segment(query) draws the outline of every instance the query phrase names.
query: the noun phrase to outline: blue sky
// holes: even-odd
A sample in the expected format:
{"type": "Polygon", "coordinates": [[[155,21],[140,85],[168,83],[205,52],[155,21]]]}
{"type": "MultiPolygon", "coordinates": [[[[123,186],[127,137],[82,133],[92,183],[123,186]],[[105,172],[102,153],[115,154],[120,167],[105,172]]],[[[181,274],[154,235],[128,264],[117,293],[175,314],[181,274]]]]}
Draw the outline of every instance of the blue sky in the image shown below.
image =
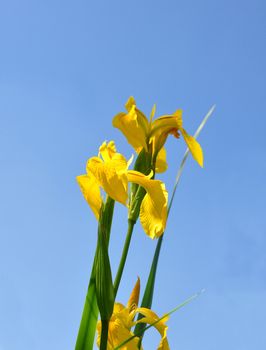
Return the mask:
{"type": "MultiPolygon", "coordinates": [[[[73,349],[80,320],[96,242],[96,221],[82,197],[74,177],[85,172],[86,160],[95,153],[103,140],[115,139],[118,149],[128,157],[133,153],[121,134],[111,126],[112,117],[121,110],[129,95],[134,95],[141,109],[148,114],[153,104],[157,103],[157,115],[183,109],[184,126],[192,134],[209,108],[215,103],[218,108],[199,138],[206,158],[203,171],[189,158],[173,207],[162,250],[153,307],[161,315],[204,287],[206,291],[198,299],[172,316],[169,322],[169,341],[172,349],[236,350],[263,349],[266,345],[265,323],[266,305],[266,243],[265,200],[266,196],[265,121],[266,100],[265,87],[265,29],[266,1],[156,1],[58,1],[9,0],[0,3],[0,119],[1,194],[0,295],[0,350],[38,350],[73,349]]],[[[137,224],[118,299],[125,304],[138,274],[144,287],[156,242],[149,240],[137,224]]],[[[125,234],[126,210],[117,204],[110,249],[111,261],[116,270],[125,234]]],[[[185,149],[184,142],[171,138],[167,143],[169,170],[162,178],[171,192],[176,172],[185,149]]],[[[155,349],[159,339],[153,330],[144,342],[145,349],[155,349]]]]}

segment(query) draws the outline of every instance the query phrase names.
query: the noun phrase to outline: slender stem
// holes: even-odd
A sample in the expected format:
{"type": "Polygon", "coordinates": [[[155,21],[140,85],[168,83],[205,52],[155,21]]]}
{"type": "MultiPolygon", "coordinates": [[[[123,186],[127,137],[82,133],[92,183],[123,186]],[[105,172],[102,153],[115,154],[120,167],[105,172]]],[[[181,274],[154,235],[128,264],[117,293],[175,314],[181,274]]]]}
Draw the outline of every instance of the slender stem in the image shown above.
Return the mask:
{"type": "Polygon", "coordinates": [[[134,229],[135,221],[134,221],[130,219],[128,221],[128,229],[126,238],[121,258],[116,276],[114,283],[114,295],[116,298],[116,296],[119,286],[124,268],[129,248],[133,230],[134,229]]]}
{"type": "MultiPolygon", "coordinates": [[[[151,266],[148,280],[146,284],[145,292],[143,297],[141,306],[150,308],[152,304],[153,295],[157,266],[161,248],[161,246],[164,234],[159,238],[154,255],[153,261],[151,266]]],[[[189,154],[189,149],[187,149],[185,153],[182,161],[178,170],[174,187],[168,208],[167,215],[167,219],[171,210],[176,191],[178,185],[187,159],[189,154]]],[[[211,108],[206,115],[194,135],[194,137],[196,140],[201,131],[211,115],[215,109],[215,105],[211,107],[211,108]]],[[[138,346],[140,348],[143,335],[146,325],[138,323],[135,328],[134,333],[140,335],[140,340],[138,346]]],[[[138,319],[142,318],[140,316],[138,319]]]]}
{"type": "Polygon", "coordinates": [[[101,335],[100,350],[106,350],[107,348],[108,335],[108,331],[109,321],[107,320],[102,320],[101,323],[102,324],[101,331],[101,335]]]}
{"type": "MultiPolygon", "coordinates": [[[[150,310],[151,306],[153,297],[154,287],[156,275],[157,267],[160,254],[161,247],[163,239],[163,235],[161,236],[160,236],[157,242],[156,248],[153,259],[147,283],[146,284],[145,290],[142,301],[141,306],[142,307],[149,308],[150,310]]],[[[141,323],[137,323],[134,330],[134,334],[138,334],[139,338],[140,337],[138,345],[139,349],[141,348],[141,344],[143,335],[146,325],[147,324],[141,323]]],[[[137,320],[139,320],[144,317],[143,315],[139,313],[138,316],[137,320]]]]}

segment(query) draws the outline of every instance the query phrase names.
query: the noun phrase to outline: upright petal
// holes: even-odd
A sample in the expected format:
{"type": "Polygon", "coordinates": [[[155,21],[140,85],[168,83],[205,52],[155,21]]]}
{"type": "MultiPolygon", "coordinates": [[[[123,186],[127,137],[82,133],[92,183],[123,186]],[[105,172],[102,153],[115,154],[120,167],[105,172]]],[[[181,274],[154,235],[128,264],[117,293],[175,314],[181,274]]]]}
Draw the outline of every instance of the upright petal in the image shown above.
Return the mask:
{"type": "Polygon", "coordinates": [[[148,177],[136,171],[128,171],[128,180],[131,182],[136,183],[143,187],[147,192],[142,202],[140,210],[140,221],[146,234],[152,239],[157,238],[164,232],[166,226],[167,214],[167,208],[168,194],[165,188],[165,184],[158,180],[152,180],[148,177]]]}
{"type": "Polygon", "coordinates": [[[99,148],[99,157],[100,155],[105,162],[106,162],[112,159],[113,157],[116,153],[116,149],[114,141],[110,141],[107,145],[107,142],[106,141],[102,143],[102,144],[99,148]]]}
{"type": "Polygon", "coordinates": [[[176,112],[171,115],[166,115],[162,116],[155,120],[152,124],[151,135],[155,134],[158,132],[162,133],[170,131],[172,129],[178,129],[182,128],[182,110],[177,110],[176,112]]]}
{"type": "Polygon", "coordinates": [[[88,175],[81,175],[76,177],[77,181],[84,196],[84,197],[91,208],[98,221],[99,218],[99,214],[102,203],[102,200],[99,186],[96,180],[91,174],[86,174],[88,175]]]}
{"type": "Polygon", "coordinates": [[[132,145],[134,149],[138,152],[143,148],[147,149],[147,139],[149,132],[149,123],[146,117],[136,106],[134,98],[130,97],[126,104],[126,108],[129,113],[120,113],[116,115],[113,119],[113,126],[119,129],[124,135],[127,139],[128,143],[132,145]]]}
{"type": "Polygon", "coordinates": [[[131,110],[128,114],[122,113],[120,113],[114,117],[113,122],[113,126],[119,129],[123,133],[127,140],[130,145],[131,145],[138,153],[143,146],[146,150],[147,148],[146,139],[146,135],[144,130],[141,127],[141,126],[138,121],[137,114],[134,107],[133,106],[131,110]]]}
{"type": "Polygon", "coordinates": [[[134,310],[135,310],[138,305],[139,300],[140,288],[140,279],[138,278],[136,283],[133,289],[127,304],[127,308],[129,309],[129,313],[130,312],[134,310]]]}
{"type": "Polygon", "coordinates": [[[159,152],[156,159],[155,169],[156,173],[162,173],[166,171],[168,166],[167,164],[166,157],[166,151],[165,147],[162,147],[159,152]]]}
{"type": "MultiPolygon", "coordinates": [[[[131,96],[126,103],[125,106],[128,112],[130,112],[132,108],[135,108],[136,113],[138,117],[138,121],[141,127],[145,130],[145,134],[147,135],[149,131],[149,127],[150,128],[148,120],[145,115],[141,110],[137,108],[135,100],[133,96],[131,96]]],[[[155,114],[155,110],[154,108],[154,112],[155,114]]]]}
{"type": "Polygon", "coordinates": [[[111,161],[104,163],[100,158],[96,157],[90,158],[87,163],[87,173],[92,173],[96,179],[98,183],[110,197],[119,202],[126,205],[128,194],[127,188],[128,184],[126,172],[121,170],[126,168],[123,167],[125,163],[127,167],[127,163],[125,159],[122,155],[116,154],[111,161]]]}
{"type": "Polygon", "coordinates": [[[200,144],[196,141],[194,137],[189,135],[185,130],[186,129],[181,128],[181,130],[180,130],[185,141],[193,157],[198,163],[202,168],[203,166],[203,153],[200,144]]]}
{"type": "Polygon", "coordinates": [[[172,115],[161,116],[152,123],[152,126],[150,136],[150,143],[152,144],[153,150],[153,154],[155,155],[161,150],[165,143],[169,134],[173,134],[176,138],[179,138],[179,134],[178,131],[182,126],[182,110],[178,110],[172,115]]]}

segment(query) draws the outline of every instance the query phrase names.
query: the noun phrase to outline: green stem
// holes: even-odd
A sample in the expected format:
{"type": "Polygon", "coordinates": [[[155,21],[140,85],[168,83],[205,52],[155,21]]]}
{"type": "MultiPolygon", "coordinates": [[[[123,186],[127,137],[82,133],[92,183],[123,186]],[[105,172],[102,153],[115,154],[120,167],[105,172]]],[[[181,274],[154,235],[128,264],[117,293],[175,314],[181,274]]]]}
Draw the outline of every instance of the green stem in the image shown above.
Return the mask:
{"type": "Polygon", "coordinates": [[[128,219],[128,229],[126,238],[121,258],[116,276],[114,283],[114,294],[115,298],[119,287],[119,286],[124,268],[128,252],[132,235],[133,229],[134,229],[135,221],[130,219],[128,219]]]}
{"type": "Polygon", "coordinates": [[[101,328],[101,335],[100,350],[106,350],[107,348],[108,335],[108,331],[109,321],[107,320],[102,320],[101,323],[102,327],[101,328]]]}
{"type": "MultiPolygon", "coordinates": [[[[152,303],[156,272],[162,241],[164,234],[158,240],[153,260],[151,267],[149,277],[146,286],[145,291],[142,302],[142,307],[146,307],[151,308],[152,303]]],[[[188,148],[185,153],[177,173],[176,179],[174,187],[170,201],[168,209],[167,216],[168,218],[172,206],[176,191],[178,185],[187,159],[190,152],[188,148]]],[[[202,121],[195,134],[193,135],[196,140],[201,131],[211,115],[215,108],[215,104],[208,112],[202,121]]],[[[141,347],[141,343],[146,324],[137,324],[134,330],[134,333],[140,335],[140,340],[138,346],[141,347]]]]}
{"type": "MultiPolygon", "coordinates": [[[[141,306],[142,307],[148,308],[150,309],[152,304],[153,294],[157,268],[160,252],[163,239],[163,235],[159,237],[153,259],[147,283],[146,284],[145,290],[142,301],[141,306]]],[[[140,340],[138,345],[140,346],[143,335],[146,325],[146,324],[143,323],[139,323],[135,326],[134,333],[134,334],[138,334],[140,336],[140,340]]],[[[139,320],[143,317],[139,312],[138,319],[139,320]]]]}

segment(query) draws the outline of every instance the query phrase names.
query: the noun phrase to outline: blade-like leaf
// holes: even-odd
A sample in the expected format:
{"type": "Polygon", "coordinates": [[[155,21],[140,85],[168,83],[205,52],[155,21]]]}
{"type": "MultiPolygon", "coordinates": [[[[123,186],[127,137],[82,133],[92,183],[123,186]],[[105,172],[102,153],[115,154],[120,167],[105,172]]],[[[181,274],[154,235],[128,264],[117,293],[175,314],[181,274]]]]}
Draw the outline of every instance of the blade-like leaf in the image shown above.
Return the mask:
{"type": "MultiPolygon", "coordinates": [[[[96,274],[96,259],[98,247],[96,249],[93,266],[87,293],[84,306],[82,317],[78,334],[76,342],[75,350],[92,350],[93,348],[95,335],[98,316],[99,311],[98,310],[96,294],[96,286],[95,282],[96,274]]],[[[107,239],[107,245],[109,240],[113,214],[114,206],[114,201],[109,197],[107,197],[103,213],[103,217],[101,218],[103,226],[106,232],[105,232],[107,239]]]]}
{"type": "MultiPolygon", "coordinates": [[[[141,305],[141,307],[145,307],[150,308],[152,304],[153,295],[154,291],[155,280],[160,251],[164,234],[163,233],[158,240],[151,267],[149,275],[141,305]]],[[[175,195],[177,187],[179,183],[186,161],[190,152],[188,148],[187,148],[177,173],[176,179],[173,190],[168,209],[168,215],[169,215],[175,195]]],[[[210,117],[213,113],[215,109],[215,105],[213,105],[203,119],[201,123],[195,133],[193,138],[197,139],[204,126],[210,117]]],[[[145,328],[145,324],[138,323],[134,329],[134,333],[142,335],[145,328]]],[[[140,314],[137,319],[141,319],[142,317],[140,314]]]]}
{"type": "MultiPolygon", "coordinates": [[[[176,179],[173,190],[168,210],[168,215],[169,215],[175,195],[177,187],[179,183],[182,173],[184,169],[185,164],[190,152],[188,148],[187,148],[184,155],[181,163],[177,173],[176,179]]],[[[213,113],[215,109],[216,106],[214,104],[203,119],[201,123],[196,131],[194,135],[194,138],[197,139],[203,128],[210,117],[213,113]]]]}
{"type": "Polygon", "coordinates": [[[86,297],[80,326],[76,343],[75,350],[92,350],[94,342],[97,321],[98,319],[98,310],[96,294],[95,283],[95,267],[93,267],[90,280],[86,297]]]}

